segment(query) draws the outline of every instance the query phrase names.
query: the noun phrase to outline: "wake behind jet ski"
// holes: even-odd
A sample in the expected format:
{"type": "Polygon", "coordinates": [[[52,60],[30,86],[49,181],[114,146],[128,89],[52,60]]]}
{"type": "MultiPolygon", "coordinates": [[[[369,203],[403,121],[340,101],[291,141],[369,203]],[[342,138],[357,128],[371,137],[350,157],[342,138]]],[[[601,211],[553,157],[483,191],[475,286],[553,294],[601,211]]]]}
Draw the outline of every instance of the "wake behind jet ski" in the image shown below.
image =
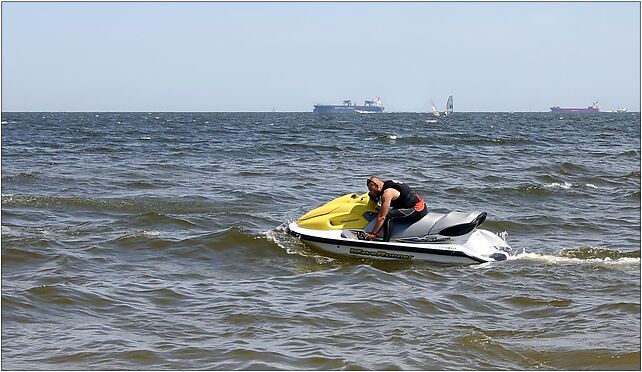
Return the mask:
{"type": "Polygon", "coordinates": [[[360,195],[353,193],[337,198],[307,213],[296,221],[289,224],[287,230],[290,234],[315,247],[331,253],[356,257],[367,257],[386,260],[416,260],[449,264],[466,264],[505,260],[511,248],[504,240],[492,232],[478,228],[486,218],[486,212],[459,212],[439,213],[430,211],[418,221],[413,223],[401,221],[395,222],[390,228],[390,240],[386,242],[380,239],[366,240],[366,232],[371,232],[376,222],[378,204],[367,193],[360,195]]]}

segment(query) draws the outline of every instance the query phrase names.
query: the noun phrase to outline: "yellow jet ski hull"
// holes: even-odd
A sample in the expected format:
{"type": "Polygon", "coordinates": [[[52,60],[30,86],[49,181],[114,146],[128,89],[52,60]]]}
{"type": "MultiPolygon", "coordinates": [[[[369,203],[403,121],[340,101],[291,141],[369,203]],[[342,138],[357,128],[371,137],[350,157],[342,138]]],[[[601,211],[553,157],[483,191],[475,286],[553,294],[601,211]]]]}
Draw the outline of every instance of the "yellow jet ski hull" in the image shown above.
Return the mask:
{"type": "Polygon", "coordinates": [[[369,197],[368,193],[360,195],[354,193],[341,196],[305,214],[297,221],[298,225],[302,228],[314,230],[333,230],[356,229],[364,229],[369,221],[363,216],[367,212],[376,213],[377,204],[369,197]]]}

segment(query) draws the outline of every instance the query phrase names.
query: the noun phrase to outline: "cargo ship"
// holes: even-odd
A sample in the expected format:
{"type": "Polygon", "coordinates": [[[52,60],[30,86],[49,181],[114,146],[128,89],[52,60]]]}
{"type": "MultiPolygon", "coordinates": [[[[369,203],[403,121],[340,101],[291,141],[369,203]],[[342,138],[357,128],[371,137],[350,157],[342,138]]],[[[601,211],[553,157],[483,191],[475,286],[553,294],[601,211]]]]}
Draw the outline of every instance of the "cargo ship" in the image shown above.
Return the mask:
{"type": "Polygon", "coordinates": [[[342,105],[324,105],[320,104],[314,105],[314,108],[313,112],[318,113],[380,113],[384,111],[383,101],[378,97],[372,100],[366,100],[363,105],[358,105],[351,100],[344,100],[342,105]]]}
{"type": "Polygon", "coordinates": [[[558,106],[550,107],[551,112],[558,113],[596,113],[600,112],[600,111],[597,100],[591,106],[584,108],[562,108],[558,106]]]}

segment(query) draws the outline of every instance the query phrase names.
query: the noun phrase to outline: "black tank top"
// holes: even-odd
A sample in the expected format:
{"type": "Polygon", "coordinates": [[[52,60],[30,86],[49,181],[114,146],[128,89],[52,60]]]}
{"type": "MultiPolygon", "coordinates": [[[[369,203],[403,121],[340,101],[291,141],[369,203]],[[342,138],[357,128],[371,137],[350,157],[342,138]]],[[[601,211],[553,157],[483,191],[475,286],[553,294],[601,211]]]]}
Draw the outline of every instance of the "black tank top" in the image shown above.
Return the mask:
{"type": "Polygon", "coordinates": [[[399,209],[412,208],[419,202],[419,198],[417,196],[409,186],[401,182],[397,182],[392,180],[385,181],[383,186],[382,193],[387,189],[392,188],[398,191],[400,195],[397,199],[391,201],[391,207],[395,209],[399,209]]]}

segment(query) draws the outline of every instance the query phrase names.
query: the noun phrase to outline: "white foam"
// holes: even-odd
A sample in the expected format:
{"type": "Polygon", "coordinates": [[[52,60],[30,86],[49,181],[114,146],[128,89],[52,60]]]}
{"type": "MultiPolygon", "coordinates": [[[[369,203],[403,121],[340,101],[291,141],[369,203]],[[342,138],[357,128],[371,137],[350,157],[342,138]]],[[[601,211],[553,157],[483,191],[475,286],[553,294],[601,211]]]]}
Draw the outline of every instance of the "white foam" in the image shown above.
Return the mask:
{"type": "Polygon", "coordinates": [[[519,254],[509,256],[507,260],[523,260],[534,261],[547,264],[582,265],[586,264],[593,265],[620,266],[627,267],[636,266],[640,266],[640,257],[624,257],[613,259],[609,257],[601,258],[589,258],[585,259],[552,255],[541,254],[529,252],[523,252],[519,254]]]}
{"type": "Polygon", "coordinates": [[[291,236],[284,231],[288,223],[286,223],[279,226],[275,229],[266,231],[260,234],[267,239],[286,251],[287,254],[294,255],[298,255],[303,257],[312,258],[319,264],[322,264],[334,261],[332,258],[322,256],[308,253],[303,247],[303,243],[298,239],[291,236]]]}
{"type": "Polygon", "coordinates": [[[1,228],[1,235],[11,235],[16,236],[18,235],[18,231],[12,227],[6,226],[7,225],[2,225],[1,228]]]}
{"type": "Polygon", "coordinates": [[[118,240],[123,240],[137,238],[150,238],[160,236],[160,231],[155,231],[157,230],[151,231],[144,230],[142,231],[141,231],[126,235],[119,237],[118,240]]]}
{"type": "Polygon", "coordinates": [[[557,182],[554,182],[543,186],[546,188],[554,188],[569,189],[573,186],[572,184],[567,182],[561,183],[557,182]]]}
{"type": "Polygon", "coordinates": [[[584,184],[578,184],[570,183],[565,181],[563,182],[554,182],[549,184],[543,185],[544,188],[555,189],[562,189],[567,190],[572,188],[585,187],[596,189],[599,188],[593,184],[588,183],[584,184]]]}
{"type": "Polygon", "coordinates": [[[294,250],[289,246],[286,243],[285,239],[282,238],[281,234],[277,234],[276,230],[269,230],[262,233],[260,234],[263,236],[268,240],[274,243],[278,246],[286,251],[286,253],[291,254],[297,254],[296,250],[294,250]]]}
{"type": "Polygon", "coordinates": [[[495,235],[497,235],[505,242],[507,242],[508,233],[507,231],[503,231],[497,234],[495,235]]]}

